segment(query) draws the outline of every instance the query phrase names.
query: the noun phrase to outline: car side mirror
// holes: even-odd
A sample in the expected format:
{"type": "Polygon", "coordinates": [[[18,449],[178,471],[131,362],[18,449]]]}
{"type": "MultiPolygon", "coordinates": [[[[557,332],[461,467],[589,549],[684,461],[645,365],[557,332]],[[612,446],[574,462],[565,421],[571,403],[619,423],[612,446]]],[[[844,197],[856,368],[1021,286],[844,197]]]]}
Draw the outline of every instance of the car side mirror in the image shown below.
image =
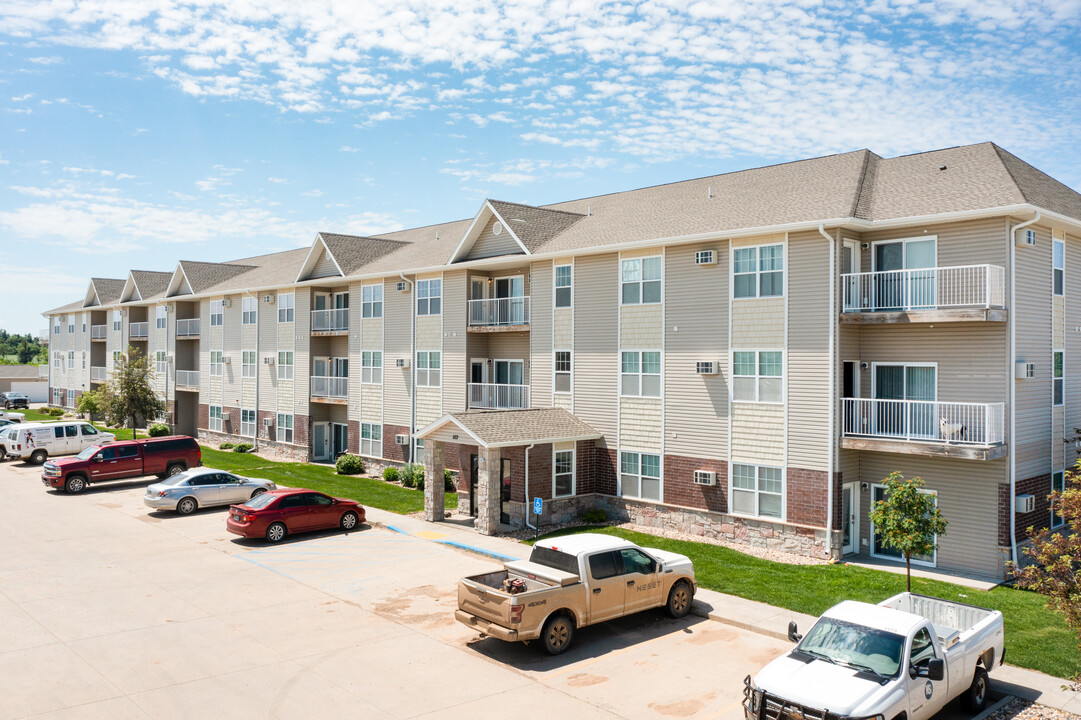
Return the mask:
{"type": "Polygon", "coordinates": [[[788,639],[792,642],[798,642],[802,639],[802,635],[798,634],[798,630],[797,625],[795,621],[790,621],[788,628],[788,639]]]}
{"type": "Polygon", "coordinates": [[[926,668],[926,676],[929,680],[936,681],[942,681],[945,676],[945,664],[943,659],[934,658],[928,661],[926,668]]]}

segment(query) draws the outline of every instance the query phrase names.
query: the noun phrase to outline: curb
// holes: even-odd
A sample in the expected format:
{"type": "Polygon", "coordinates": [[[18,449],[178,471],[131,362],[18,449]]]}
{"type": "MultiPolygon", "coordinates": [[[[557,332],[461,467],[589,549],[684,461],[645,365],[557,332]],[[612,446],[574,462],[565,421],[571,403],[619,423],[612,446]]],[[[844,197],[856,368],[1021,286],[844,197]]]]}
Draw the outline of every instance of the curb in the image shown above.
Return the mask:
{"type": "Polygon", "coordinates": [[[691,614],[713,621],[750,631],[776,639],[784,641],[788,640],[788,636],[784,633],[773,631],[751,623],[742,622],[720,614],[713,612],[710,607],[703,602],[696,599],[692,602],[691,614]]]}
{"type": "Polygon", "coordinates": [[[1017,699],[1016,696],[1007,694],[992,705],[988,706],[980,713],[972,718],[970,720],[984,720],[1014,700],[1017,699]]]}

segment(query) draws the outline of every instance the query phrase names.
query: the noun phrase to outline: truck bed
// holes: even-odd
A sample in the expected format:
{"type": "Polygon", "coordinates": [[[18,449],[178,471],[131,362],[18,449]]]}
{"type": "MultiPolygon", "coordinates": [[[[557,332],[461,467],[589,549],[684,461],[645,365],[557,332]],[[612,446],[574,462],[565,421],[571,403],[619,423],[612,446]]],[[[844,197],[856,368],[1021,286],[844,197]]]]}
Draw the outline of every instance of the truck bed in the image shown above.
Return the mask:
{"type": "Polygon", "coordinates": [[[882,606],[922,616],[931,622],[944,648],[948,650],[961,639],[963,635],[980,627],[993,619],[997,615],[996,611],[956,602],[910,593],[900,593],[880,603],[882,606]]]}

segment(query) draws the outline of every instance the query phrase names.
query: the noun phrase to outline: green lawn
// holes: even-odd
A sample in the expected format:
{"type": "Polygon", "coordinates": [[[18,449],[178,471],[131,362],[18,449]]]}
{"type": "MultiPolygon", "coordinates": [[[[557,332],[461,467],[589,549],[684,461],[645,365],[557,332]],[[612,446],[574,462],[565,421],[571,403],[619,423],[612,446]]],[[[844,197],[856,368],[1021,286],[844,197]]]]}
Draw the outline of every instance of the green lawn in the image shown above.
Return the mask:
{"type": "MultiPolygon", "coordinates": [[[[276,462],[250,453],[235,453],[202,446],[202,460],[206,466],[270,480],[280,485],[308,488],[339,497],[354,499],[367,506],[404,514],[422,511],[424,507],[424,497],[423,492],[386,483],[382,480],[358,476],[342,476],[335,474],[333,466],[304,463],[276,462]]],[[[457,508],[457,494],[445,493],[445,508],[452,509],[457,508]]]]}
{"type": "MultiPolygon", "coordinates": [[[[850,599],[876,603],[905,589],[905,576],[883,571],[840,565],[799,566],[782,564],[760,559],[723,547],[709,544],[666,539],[613,527],[598,528],[570,528],[546,535],[550,537],[585,531],[614,535],[642,545],[684,554],[693,560],[698,583],[705,588],[817,616],[841,600],[850,599]]],[[[1006,658],[1010,663],[1066,679],[1081,671],[1081,656],[1076,637],[1066,626],[1061,617],[1047,608],[1043,597],[1031,592],[1005,587],[982,591],[940,581],[913,578],[913,592],[998,610],[1004,614],[1006,638],[1006,658]]]]}
{"type": "Polygon", "coordinates": [[[33,409],[13,409],[9,412],[18,413],[22,413],[25,417],[25,422],[49,422],[58,420],[58,418],[43,412],[33,409]]]}

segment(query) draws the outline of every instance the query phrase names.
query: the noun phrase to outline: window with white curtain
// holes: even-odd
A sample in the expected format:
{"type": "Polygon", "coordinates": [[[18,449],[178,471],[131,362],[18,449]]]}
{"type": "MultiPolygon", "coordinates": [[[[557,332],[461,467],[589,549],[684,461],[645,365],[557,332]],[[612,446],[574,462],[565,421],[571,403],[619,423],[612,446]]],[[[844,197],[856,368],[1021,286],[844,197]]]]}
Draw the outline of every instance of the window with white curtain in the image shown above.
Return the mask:
{"type": "Polygon", "coordinates": [[[783,468],[732,463],[732,474],[730,511],[735,514],[782,519],[783,515],[784,474],[783,468]]]}

